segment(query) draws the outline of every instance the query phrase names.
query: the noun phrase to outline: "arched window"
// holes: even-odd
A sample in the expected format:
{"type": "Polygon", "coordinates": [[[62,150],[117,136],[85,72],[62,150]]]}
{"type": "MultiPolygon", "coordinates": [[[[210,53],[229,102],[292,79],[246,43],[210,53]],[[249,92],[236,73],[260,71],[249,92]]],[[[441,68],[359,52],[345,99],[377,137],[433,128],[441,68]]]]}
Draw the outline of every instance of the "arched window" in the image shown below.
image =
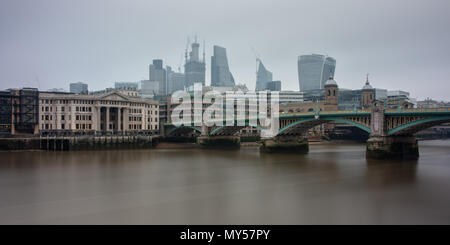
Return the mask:
{"type": "Polygon", "coordinates": [[[332,95],[331,94],[331,92],[328,88],[328,96],[332,95]]]}
{"type": "Polygon", "coordinates": [[[336,96],[336,90],[333,90],[333,96],[336,96]]]}

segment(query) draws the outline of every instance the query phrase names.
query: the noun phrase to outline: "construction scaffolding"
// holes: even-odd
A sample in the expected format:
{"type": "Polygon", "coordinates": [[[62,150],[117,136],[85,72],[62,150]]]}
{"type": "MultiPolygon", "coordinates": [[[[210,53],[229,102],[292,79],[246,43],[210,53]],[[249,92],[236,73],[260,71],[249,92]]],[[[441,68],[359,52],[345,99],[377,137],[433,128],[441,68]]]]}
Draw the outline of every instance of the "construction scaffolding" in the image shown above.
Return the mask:
{"type": "Polygon", "coordinates": [[[9,90],[0,92],[0,133],[5,134],[11,134],[13,135],[17,133],[22,134],[38,134],[39,112],[39,90],[32,88],[24,88],[19,90],[9,90]]]}

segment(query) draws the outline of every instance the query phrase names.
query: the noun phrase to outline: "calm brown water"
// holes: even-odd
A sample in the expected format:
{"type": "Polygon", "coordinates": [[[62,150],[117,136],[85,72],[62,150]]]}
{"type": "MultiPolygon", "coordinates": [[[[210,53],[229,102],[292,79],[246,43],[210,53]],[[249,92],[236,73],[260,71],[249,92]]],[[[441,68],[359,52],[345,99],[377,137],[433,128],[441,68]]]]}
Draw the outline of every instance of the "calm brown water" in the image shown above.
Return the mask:
{"type": "Polygon", "coordinates": [[[450,224],[450,141],[429,141],[420,143],[420,159],[414,162],[382,161],[366,161],[364,144],[310,145],[310,153],[306,155],[260,155],[257,148],[244,148],[239,151],[209,151],[198,149],[171,149],[71,152],[0,152],[0,224],[450,224]]]}

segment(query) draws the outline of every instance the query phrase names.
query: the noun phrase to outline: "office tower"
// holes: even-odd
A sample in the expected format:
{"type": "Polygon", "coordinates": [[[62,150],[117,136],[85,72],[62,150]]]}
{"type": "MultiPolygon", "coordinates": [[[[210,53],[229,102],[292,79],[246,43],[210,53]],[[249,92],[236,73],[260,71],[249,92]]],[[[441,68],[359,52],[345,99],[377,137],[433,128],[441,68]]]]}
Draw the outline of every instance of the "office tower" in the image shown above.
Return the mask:
{"type": "Polygon", "coordinates": [[[314,54],[310,55],[303,55],[299,56],[298,61],[298,69],[299,85],[300,91],[305,91],[312,90],[323,89],[325,83],[329,77],[334,77],[336,62],[334,58],[322,55],[314,54]]]}
{"type": "Polygon", "coordinates": [[[257,58],[258,68],[257,72],[256,87],[255,91],[266,90],[267,88],[268,83],[272,81],[272,73],[266,69],[261,60],[257,58]]]}
{"type": "Polygon", "coordinates": [[[139,93],[141,97],[146,98],[152,98],[159,93],[159,84],[161,84],[157,81],[143,80],[141,81],[140,82],[140,88],[139,93]]]}
{"type": "Polygon", "coordinates": [[[138,90],[138,83],[136,82],[115,82],[115,89],[133,89],[138,90]]]}
{"type": "Polygon", "coordinates": [[[183,73],[179,73],[172,71],[172,70],[170,66],[166,66],[167,76],[167,92],[169,95],[176,91],[180,90],[184,90],[184,85],[185,77],[183,73]]]}
{"type": "Polygon", "coordinates": [[[202,83],[203,87],[205,84],[205,54],[203,50],[203,59],[201,62],[199,59],[199,45],[196,40],[195,42],[191,44],[191,52],[189,52],[189,59],[188,56],[188,51],[186,48],[185,57],[185,66],[184,64],[185,72],[185,76],[184,87],[187,88],[193,86],[194,83],[202,83]]]}
{"type": "Polygon", "coordinates": [[[271,81],[267,83],[266,89],[272,91],[281,91],[281,81],[271,81]]]}
{"type": "Polygon", "coordinates": [[[159,95],[166,95],[167,93],[167,87],[166,82],[167,84],[166,77],[166,71],[163,67],[163,61],[160,59],[154,59],[152,64],[149,67],[149,81],[155,82],[159,83],[158,84],[159,89],[157,93],[159,95]]]}
{"type": "Polygon", "coordinates": [[[88,92],[88,85],[84,83],[80,82],[76,82],[78,83],[70,83],[70,91],[71,93],[82,94],[87,94],[88,92]]]}
{"type": "Polygon", "coordinates": [[[227,57],[225,48],[215,45],[214,48],[214,54],[211,58],[211,86],[223,87],[227,87],[234,86],[235,84],[234,78],[229,70],[227,57]]]}

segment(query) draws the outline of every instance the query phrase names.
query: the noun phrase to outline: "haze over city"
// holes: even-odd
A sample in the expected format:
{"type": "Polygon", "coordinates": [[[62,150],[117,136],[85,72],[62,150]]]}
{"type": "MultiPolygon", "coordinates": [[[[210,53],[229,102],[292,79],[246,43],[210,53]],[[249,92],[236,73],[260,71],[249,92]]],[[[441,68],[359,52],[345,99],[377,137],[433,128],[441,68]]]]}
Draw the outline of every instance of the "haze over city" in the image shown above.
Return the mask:
{"type": "Polygon", "coordinates": [[[329,55],[337,59],[335,78],[341,88],[357,89],[364,85],[366,73],[370,73],[371,85],[379,88],[408,90],[412,97],[422,99],[429,97],[441,100],[448,100],[448,93],[443,80],[449,77],[450,34],[445,24],[450,22],[448,11],[450,2],[443,0],[421,1],[357,1],[353,0],[339,1],[194,1],[114,1],[108,0],[88,1],[84,0],[70,1],[45,0],[41,1],[5,0],[0,3],[0,89],[15,87],[37,87],[43,90],[54,88],[63,88],[67,90],[70,82],[87,82],[91,91],[113,86],[116,81],[136,82],[148,78],[148,65],[155,59],[162,59],[175,70],[180,66],[183,72],[183,58],[188,35],[193,41],[195,34],[201,44],[206,43],[206,84],[210,85],[210,59],[214,44],[226,47],[229,65],[237,84],[245,84],[251,89],[255,89],[255,54],[260,57],[268,69],[272,71],[274,80],[281,80],[283,90],[298,90],[297,57],[303,54],[317,53],[329,55]]]}

